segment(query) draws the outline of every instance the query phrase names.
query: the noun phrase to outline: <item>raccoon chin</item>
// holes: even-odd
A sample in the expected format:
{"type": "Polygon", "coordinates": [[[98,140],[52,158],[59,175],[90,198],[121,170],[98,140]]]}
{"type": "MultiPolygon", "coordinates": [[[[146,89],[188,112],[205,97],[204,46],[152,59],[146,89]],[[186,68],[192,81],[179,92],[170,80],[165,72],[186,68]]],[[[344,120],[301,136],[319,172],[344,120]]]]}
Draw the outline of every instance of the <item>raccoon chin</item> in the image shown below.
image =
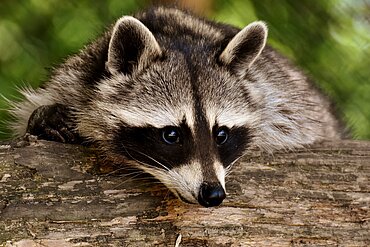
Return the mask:
{"type": "Polygon", "coordinates": [[[165,183],[163,183],[178,199],[185,203],[190,204],[198,204],[198,201],[196,197],[191,193],[185,193],[188,195],[184,195],[180,193],[177,189],[173,188],[170,188],[173,186],[169,186],[165,183]]]}
{"type": "MultiPolygon", "coordinates": [[[[187,196],[182,195],[177,189],[173,188],[173,187],[178,185],[178,181],[172,181],[173,177],[169,177],[168,172],[154,167],[151,167],[147,164],[145,164],[136,160],[135,161],[131,161],[130,164],[139,169],[144,171],[160,181],[167,188],[179,199],[184,202],[190,204],[198,204],[197,199],[194,195],[193,193],[189,192],[188,191],[187,196]]],[[[179,175],[176,173],[172,174],[171,172],[172,175],[179,175]]]]}

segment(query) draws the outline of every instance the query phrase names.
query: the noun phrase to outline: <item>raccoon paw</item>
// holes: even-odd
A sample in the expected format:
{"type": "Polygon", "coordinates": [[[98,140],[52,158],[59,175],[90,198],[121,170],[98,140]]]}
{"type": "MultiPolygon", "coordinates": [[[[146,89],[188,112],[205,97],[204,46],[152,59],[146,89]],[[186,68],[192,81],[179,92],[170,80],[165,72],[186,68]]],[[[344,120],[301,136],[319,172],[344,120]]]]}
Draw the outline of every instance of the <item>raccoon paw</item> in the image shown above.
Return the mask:
{"type": "Polygon", "coordinates": [[[68,124],[70,121],[68,114],[70,113],[69,109],[65,105],[59,104],[55,104],[49,105],[42,106],[38,108],[34,111],[30,117],[28,122],[27,133],[34,135],[41,139],[66,143],[80,143],[81,141],[79,135],[73,131],[71,127],[70,128],[68,124]]]}

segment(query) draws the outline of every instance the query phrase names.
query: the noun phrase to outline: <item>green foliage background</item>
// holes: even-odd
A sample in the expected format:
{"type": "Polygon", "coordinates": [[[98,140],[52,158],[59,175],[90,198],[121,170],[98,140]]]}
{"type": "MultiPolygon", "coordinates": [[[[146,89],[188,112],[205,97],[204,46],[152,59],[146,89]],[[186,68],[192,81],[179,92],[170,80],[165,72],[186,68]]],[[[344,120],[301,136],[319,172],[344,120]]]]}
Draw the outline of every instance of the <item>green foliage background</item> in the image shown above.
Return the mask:
{"type": "MultiPolygon", "coordinates": [[[[331,98],[337,107],[338,111],[352,131],[354,137],[360,139],[370,139],[370,0],[281,0],[277,1],[263,0],[214,0],[213,9],[207,12],[209,17],[241,27],[257,19],[267,21],[269,28],[268,43],[290,58],[306,72],[331,98]]],[[[18,0],[2,0],[0,6],[0,94],[13,100],[18,96],[17,87],[28,85],[35,88],[46,80],[51,67],[63,61],[66,56],[76,52],[87,42],[92,40],[102,32],[106,26],[122,15],[132,13],[148,5],[149,1],[120,0],[98,1],[18,0]]],[[[0,121],[8,119],[5,109],[7,105],[5,99],[0,98],[0,121]]],[[[6,128],[0,127],[0,138],[7,138],[6,128]]]]}

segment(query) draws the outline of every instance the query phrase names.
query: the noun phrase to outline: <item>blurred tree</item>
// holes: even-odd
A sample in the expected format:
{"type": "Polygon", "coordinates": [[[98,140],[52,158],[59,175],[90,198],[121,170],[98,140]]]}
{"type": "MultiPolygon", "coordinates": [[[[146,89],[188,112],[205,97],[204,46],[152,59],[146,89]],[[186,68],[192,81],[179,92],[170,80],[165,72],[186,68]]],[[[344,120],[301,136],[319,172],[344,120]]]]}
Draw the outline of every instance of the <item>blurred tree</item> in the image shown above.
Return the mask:
{"type": "MultiPolygon", "coordinates": [[[[357,138],[370,139],[370,61],[369,57],[370,49],[370,0],[334,0],[320,1],[304,0],[300,1],[288,0],[273,1],[267,0],[176,0],[175,4],[195,9],[196,12],[209,15],[215,19],[242,27],[257,19],[265,20],[269,26],[269,43],[299,65],[335,102],[339,110],[357,138]]],[[[86,0],[75,1],[39,0],[2,0],[0,11],[0,94],[10,98],[17,96],[16,87],[27,85],[35,87],[47,79],[48,72],[45,68],[58,64],[68,55],[78,51],[85,43],[99,35],[107,25],[123,14],[131,14],[150,3],[159,1],[114,0],[93,2],[86,0]]],[[[1,110],[6,108],[6,101],[0,98],[0,121],[8,118],[5,112],[1,110]]],[[[0,138],[5,138],[4,129],[0,128],[0,138]]],[[[166,2],[174,1],[159,0],[166,2]]]]}
{"type": "Polygon", "coordinates": [[[319,1],[304,0],[298,1],[281,0],[277,1],[272,1],[267,5],[265,1],[252,0],[258,17],[267,21],[270,25],[270,36],[277,43],[277,47],[287,54],[311,76],[317,83],[335,102],[338,110],[352,130],[354,137],[370,139],[370,62],[369,57],[370,53],[369,44],[370,46],[369,22],[358,19],[365,17],[358,14],[362,11],[369,14],[370,1],[339,1],[335,0],[319,1]]]}
{"type": "MultiPolygon", "coordinates": [[[[0,94],[11,99],[18,96],[17,89],[26,85],[35,88],[42,82],[46,80],[51,66],[61,63],[66,56],[76,52],[87,42],[93,39],[103,31],[106,25],[111,23],[121,15],[133,13],[146,5],[145,1],[126,0],[94,1],[83,0],[79,1],[35,0],[24,0],[14,1],[6,0],[1,2],[0,17],[0,94]]],[[[10,118],[3,109],[7,108],[5,99],[0,97],[0,121],[6,121],[10,118]]],[[[0,139],[10,136],[3,124],[0,128],[0,139]]]]}
{"type": "Polygon", "coordinates": [[[156,5],[172,6],[176,6],[182,9],[186,9],[190,10],[194,13],[198,14],[199,15],[208,15],[212,8],[213,0],[200,0],[202,1],[196,0],[175,0],[177,1],[169,0],[153,0],[152,2],[156,5]]]}

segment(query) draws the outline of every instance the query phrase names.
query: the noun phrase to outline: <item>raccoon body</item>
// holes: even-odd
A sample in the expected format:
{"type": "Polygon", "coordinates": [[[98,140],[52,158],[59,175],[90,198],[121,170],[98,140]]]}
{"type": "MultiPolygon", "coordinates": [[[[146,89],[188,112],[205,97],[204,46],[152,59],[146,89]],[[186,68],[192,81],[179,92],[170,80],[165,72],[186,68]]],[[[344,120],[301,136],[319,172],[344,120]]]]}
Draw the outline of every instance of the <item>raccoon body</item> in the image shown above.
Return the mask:
{"type": "Polygon", "coordinates": [[[202,19],[177,9],[159,7],[131,16],[123,16],[104,34],[54,70],[48,82],[40,89],[23,91],[26,100],[15,105],[11,112],[17,120],[13,127],[18,136],[28,132],[45,139],[75,143],[85,142],[97,144],[103,153],[113,162],[142,169],[160,180],[181,199],[190,203],[198,203],[207,207],[219,205],[226,196],[225,177],[234,163],[252,146],[268,152],[278,149],[291,149],[304,146],[320,140],[340,138],[338,122],[330,111],[329,102],[313,87],[302,73],[290,65],[288,61],[266,44],[267,28],[263,22],[253,22],[241,30],[231,26],[202,19]]]}

